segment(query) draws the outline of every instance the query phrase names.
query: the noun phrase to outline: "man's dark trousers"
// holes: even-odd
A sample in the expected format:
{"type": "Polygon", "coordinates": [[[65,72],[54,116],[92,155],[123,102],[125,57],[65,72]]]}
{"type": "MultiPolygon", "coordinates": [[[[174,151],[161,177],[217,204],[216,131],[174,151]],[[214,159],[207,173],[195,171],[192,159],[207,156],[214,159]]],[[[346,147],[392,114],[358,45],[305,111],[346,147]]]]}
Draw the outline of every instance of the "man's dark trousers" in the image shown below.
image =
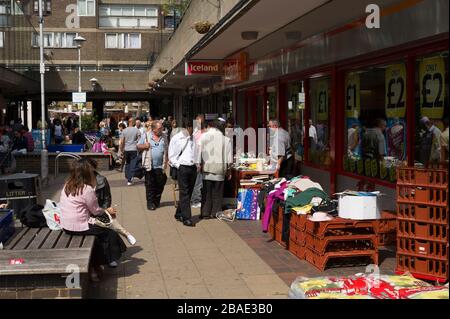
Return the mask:
{"type": "Polygon", "coordinates": [[[153,203],[156,207],[160,207],[161,198],[165,185],[167,181],[167,177],[163,169],[153,169],[146,172],[145,177],[145,183],[147,202],[148,207],[153,203]]]}
{"type": "Polygon", "coordinates": [[[195,184],[196,179],[197,175],[197,168],[195,165],[189,166],[180,165],[178,172],[178,177],[179,199],[179,203],[176,212],[176,217],[178,218],[182,217],[183,221],[190,220],[192,216],[191,211],[191,198],[195,184]]]}
{"type": "Polygon", "coordinates": [[[124,154],[125,159],[126,163],[125,168],[125,176],[128,181],[131,182],[134,176],[134,173],[135,167],[132,167],[131,163],[132,163],[134,159],[138,156],[138,152],[136,151],[125,151],[124,154]]]}
{"type": "Polygon", "coordinates": [[[202,194],[201,213],[201,217],[208,217],[215,218],[217,213],[222,211],[223,198],[224,190],[224,181],[219,181],[203,180],[202,194]]]}

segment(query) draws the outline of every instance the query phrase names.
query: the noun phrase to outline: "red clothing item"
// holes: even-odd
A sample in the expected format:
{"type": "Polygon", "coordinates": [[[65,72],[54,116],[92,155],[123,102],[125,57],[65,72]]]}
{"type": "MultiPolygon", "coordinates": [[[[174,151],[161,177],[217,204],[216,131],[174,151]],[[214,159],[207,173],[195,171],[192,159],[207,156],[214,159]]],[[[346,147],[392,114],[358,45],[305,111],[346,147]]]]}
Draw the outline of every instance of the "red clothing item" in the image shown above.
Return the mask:
{"type": "Polygon", "coordinates": [[[33,138],[31,133],[29,132],[25,132],[23,135],[25,138],[27,142],[27,151],[29,152],[33,152],[35,147],[33,138]]]}

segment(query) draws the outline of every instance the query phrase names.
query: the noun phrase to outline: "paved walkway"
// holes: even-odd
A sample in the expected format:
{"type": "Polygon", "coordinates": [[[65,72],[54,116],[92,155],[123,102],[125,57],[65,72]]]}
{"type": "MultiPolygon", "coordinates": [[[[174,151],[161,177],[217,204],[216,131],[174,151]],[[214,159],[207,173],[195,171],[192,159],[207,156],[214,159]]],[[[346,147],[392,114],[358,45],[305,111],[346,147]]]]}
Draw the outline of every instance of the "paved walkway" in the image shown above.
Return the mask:
{"type": "MultiPolygon", "coordinates": [[[[113,204],[118,204],[118,219],[138,240],[137,245],[128,249],[119,267],[115,269],[106,269],[104,280],[100,283],[92,286],[90,294],[92,298],[249,298],[287,298],[289,286],[276,273],[227,223],[216,220],[199,221],[194,228],[185,227],[174,219],[174,213],[172,185],[167,185],[163,197],[161,208],[153,212],[147,211],[144,190],[144,185],[142,181],[128,187],[122,173],[112,171],[104,173],[110,182],[112,190],[113,204]]],[[[56,180],[51,181],[49,187],[43,190],[43,197],[58,200],[64,179],[62,175],[56,180]]],[[[198,221],[199,209],[196,208],[194,221],[198,221]]]]}

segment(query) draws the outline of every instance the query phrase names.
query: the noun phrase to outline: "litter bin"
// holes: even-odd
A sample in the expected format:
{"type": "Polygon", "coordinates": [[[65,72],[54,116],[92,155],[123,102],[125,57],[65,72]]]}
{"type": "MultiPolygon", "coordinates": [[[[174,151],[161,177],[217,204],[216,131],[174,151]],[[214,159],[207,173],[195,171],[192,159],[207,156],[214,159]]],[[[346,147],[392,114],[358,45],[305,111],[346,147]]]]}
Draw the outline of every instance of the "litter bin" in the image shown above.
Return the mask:
{"type": "Polygon", "coordinates": [[[32,204],[36,204],[40,201],[41,193],[39,175],[35,174],[18,173],[16,174],[0,177],[0,202],[8,202],[8,208],[13,210],[16,215],[23,209],[32,204]]]}

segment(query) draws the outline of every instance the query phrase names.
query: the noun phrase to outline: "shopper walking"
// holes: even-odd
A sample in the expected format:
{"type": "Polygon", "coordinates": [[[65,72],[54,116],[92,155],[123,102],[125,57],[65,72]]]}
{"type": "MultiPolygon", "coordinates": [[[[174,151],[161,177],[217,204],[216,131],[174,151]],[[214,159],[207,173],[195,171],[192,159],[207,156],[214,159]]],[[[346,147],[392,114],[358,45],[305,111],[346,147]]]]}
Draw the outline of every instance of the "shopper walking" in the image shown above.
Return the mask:
{"type": "Polygon", "coordinates": [[[121,151],[124,155],[125,163],[125,176],[127,180],[127,185],[130,186],[132,185],[132,180],[134,176],[134,170],[135,168],[130,165],[133,161],[138,155],[137,148],[136,146],[139,141],[140,137],[140,133],[138,129],[134,125],[134,119],[130,118],[128,122],[128,127],[123,130],[121,140],[121,151]]]}
{"type": "Polygon", "coordinates": [[[229,164],[231,164],[233,159],[232,153],[231,140],[222,133],[219,129],[220,125],[219,121],[209,121],[207,130],[200,139],[199,148],[197,155],[197,160],[200,165],[200,171],[203,176],[201,211],[200,219],[205,219],[214,218],[218,212],[222,211],[222,207],[224,190],[224,184],[225,178],[232,177],[229,173],[229,164]]]}
{"type": "MultiPolygon", "coordinates": [[[[202,199],[202,191],[203,179],[202,174],[197,174],[196,180],[191,200],[192,208],[200,208],[202,199]]],[[[205,131],[206,129],[205,124],[205,120],[204,116],[199,114],[195,120],[195,124],[193,134],[195,145],[195,149],[199,148],[200,139],[205,131]]]]}
{"type": "Polygon", "coordinates": [[[168,142],[167,138],[163,133],[163,125],[158,121],[152,123],[150,130],[142,135],[137,147],[139,151],[142,151],[142,165],[145,170],[145,186],[148,210],[155,210],[160,207],[161,198],[167,179],[165,171],[167,169],[168,159],[168,142]]]}
{"type": "Polygon", "coordinates": [[[176,210],[175,219],[181,221],[185,226],[192,227],[196,225],[192,222],[191,199],[195,184],[197,175],[197,166],[195,163],[194,149],[193,128],[192,123],[188,121],[183,125],[185,129],[173,136],[170,142],[169,149],[169,160],[170,166],[177,169],[177,178],[179,190],[179,203],[176,210]]]}

